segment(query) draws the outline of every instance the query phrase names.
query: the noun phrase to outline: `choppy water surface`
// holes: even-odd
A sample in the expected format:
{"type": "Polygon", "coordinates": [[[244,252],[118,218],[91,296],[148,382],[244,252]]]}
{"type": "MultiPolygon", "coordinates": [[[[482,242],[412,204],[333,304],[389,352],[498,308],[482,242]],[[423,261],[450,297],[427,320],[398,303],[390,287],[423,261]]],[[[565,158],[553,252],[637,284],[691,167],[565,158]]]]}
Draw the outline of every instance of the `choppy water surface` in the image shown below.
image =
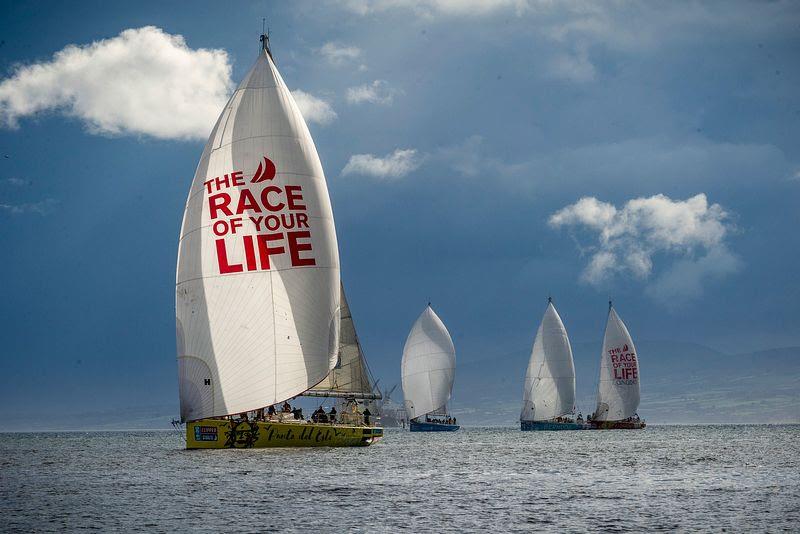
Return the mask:
{"type": "Polygon", "coordinates": [[[314,532],[357,531],[572,530],[795,530],[800,522],[800,426],[728,426],[724,427],[651,427],[643,431],[523,432],[509,428],[468,428],[454,434],[414,434],[390,429],[381,444],[361,449],[287,449],[184,451],[181,437],[171,432],[0,434],[0,511],[3,530],[59,530],[68,529],[255,532],[269,530],[314,532]]]}

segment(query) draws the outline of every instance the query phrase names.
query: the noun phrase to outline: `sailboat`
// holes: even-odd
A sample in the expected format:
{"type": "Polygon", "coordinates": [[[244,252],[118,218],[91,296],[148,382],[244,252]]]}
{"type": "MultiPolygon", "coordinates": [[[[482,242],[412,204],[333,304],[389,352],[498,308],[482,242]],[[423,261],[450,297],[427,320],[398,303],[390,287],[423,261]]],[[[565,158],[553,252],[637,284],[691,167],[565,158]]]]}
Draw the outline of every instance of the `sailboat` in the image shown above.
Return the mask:
{"type": "Polygon", "coordinates": [[[401,367],[402,375],[402,386],[406,413],[409,419],[409,428],[411,432],[428,431],[455,431],[459,429],[456,419],[447,414],[447,404],[451,396],[455,372],[455,350],[450,334],[441,320],[431,307],[430,302],[413,326],[408,336],[404,347],[401,367]]]}
{"type": "Polygon", "coordinates": [[[521,431],[542,430],[579,430],[585,428],[582,419],[575,420],[572,416],[575,410],[575,374],[572,350],[565,327],[550,298],[536,335],[525,377],[523,397],[523,405],[520,417],[521,431]]]}
{"type": "Polygon", "coordinates": [[[601,358],[596,411],[590,416],[589,425],[594,429],[640,429],[646,426],[645,421],[640,419],[637,413],[640,401],[640,379],[638,357],[634,344],[626,326],[616,312],[610,300],[601,358]]]}
{"type": "Polygon", "coordinates": [[[358,400],[380,397],[373,392],[340,279],[338,245],[331,205],[323,170],[307,125],[273,61],[268,35],[262,35],[259,57],[225,106],[203,150],[185,206],[179,246],[176,279],[176,320],[181,422],[185,423],[187,448],[234,448],[304,446],[365,446],[380,438],[383,432],[365,410],[359,411],[358,400]],[[299,408],[287,402],[302,394],[345,397],[351,401],[348,413],[305,421],[299,408]]]}

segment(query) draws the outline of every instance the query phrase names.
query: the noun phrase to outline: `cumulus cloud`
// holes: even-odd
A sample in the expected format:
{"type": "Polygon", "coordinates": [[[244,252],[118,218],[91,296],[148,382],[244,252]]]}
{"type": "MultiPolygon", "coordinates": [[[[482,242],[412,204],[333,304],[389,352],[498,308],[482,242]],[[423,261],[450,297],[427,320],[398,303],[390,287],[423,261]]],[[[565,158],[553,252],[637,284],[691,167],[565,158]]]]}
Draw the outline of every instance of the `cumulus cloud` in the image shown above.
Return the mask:
{"type": "Polygon", "coordinates": [[[397,149],[391,154],[384,157],[380,157],[370,154],[358,154],[351,156],[348,162],[342,171],[343,176],[354,174],[364,175],[384,179],[391,179],[400,178],[408,174],[417,168],[421,163],[421,159],[415,149],[397,149]]]}
{"type": "Polygon", "coordinates": [[[46,215],[50,213],[58,201],[49,197],[48,199],[33,203],[12,204],[4,203],[0,203],[0,211],[14,215],[18,215],[30,213],[41,215],[46,215]]]}
{"type": "Polygon", "coordinates": [[[330,123],[337,118],[337,114],[328,102],[303,91],[298,89],[291,92],[305,120],[309,122],[325,125],[330,123]]]}
{"type": "Polygon", "coordinates": [[[354,87],[348,88],[346,92],[346,99],[350,104],[371,103],[387,105],[392,103],[395,96],[398,92],[396,89],[391,88],[387,82],[383,80],[375,80],[370,84],[366,84],[354,87]]]}
{"type": "Polygon", "coordinates": [[[553,214],[548,223],[555,228],[566,227],[584,229],[596,235],[597,242],[589,248],[592,254],[582,276],[584,281],[599,287],[616,275],[630,275],[640,280],[648,279],[653,274],[655,258],[678,257],[678,261],[666,269],[648,290],[651,295],[662,300],[672,297],[686,297],[699,294],[705,279],[733,272],[739,268],[739,261],[727,248],[725,238],[731,228],[728,213],[718,204],[709,204],[705,194],[699,194],[686,200],[673,200],[663,195],[632,199],[620,208],[592,197],[585,197],[553,214]]]}
{"type": "Polygon", "coordinates": [[[318,51],[331,65],[339,66],[356,60],[360,58],[363,52],[358,47],[347,45],[337,42],[326,42],[318,51]]]}
{"type": "Polygon", "coordinates": [[[568,225],[584,225],[596,230],[602,230],[610,225],[617,213],[617,209],[611,204],[600,201],[593,197],[584,197],[575,203],[560,210],[551,216],[549,222],[552,226],[557,227],[568,225]]]}
{"type": "Polygon", "coordinates": [[[229,57],[224,50],[190,49],[181,35],[170,35],[155,26],[124,30],[118,36],[84,45],[70,45],[55,54],[52,60],[18,67],[11,76],[0,83],[0,121],[10,127],[16,127],[20,118],[48,111],[55,111],[82,120],[93,133],[116,135],[129,134],[151,136],[164,139],[202,139],[208,136],[233,87],[229,57]]]}

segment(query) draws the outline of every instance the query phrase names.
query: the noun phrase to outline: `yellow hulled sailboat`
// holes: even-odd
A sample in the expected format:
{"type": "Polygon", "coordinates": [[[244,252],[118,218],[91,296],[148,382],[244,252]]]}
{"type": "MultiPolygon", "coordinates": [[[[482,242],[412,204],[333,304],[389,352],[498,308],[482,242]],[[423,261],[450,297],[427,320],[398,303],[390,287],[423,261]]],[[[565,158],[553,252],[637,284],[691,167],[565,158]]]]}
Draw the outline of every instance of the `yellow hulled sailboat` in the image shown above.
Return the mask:
{"type": "Polygon", "coordinates": [[[301,113],[274,64],[267,35],[262,35],[260,55],[223,110],[201,156],[186,204],[180,238],[176,282],[177,341],[181,421],[186,424],[187,448],[224,448],[314,446],[365,446],[383,436],[368,410],[359,410],[359,403],[380,398],[369,375],[340,280],[338,244],[327,185],[317,151],[301,113]],[[299,414],[269,409],[301,395],[342,399],[343,404],[337,417],[315,417],[313,422],[299,414]]]}

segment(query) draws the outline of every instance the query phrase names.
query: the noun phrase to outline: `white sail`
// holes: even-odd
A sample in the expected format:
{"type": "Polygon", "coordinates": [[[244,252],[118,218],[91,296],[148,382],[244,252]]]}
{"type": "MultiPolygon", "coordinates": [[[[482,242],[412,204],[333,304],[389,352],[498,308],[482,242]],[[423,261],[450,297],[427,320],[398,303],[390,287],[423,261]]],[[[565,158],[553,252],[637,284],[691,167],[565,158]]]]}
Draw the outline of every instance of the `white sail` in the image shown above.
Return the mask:
{"type": "Polygon", "coordinates": [[[441,320],[429,305],[419,317],[410,331],[403,350],[402,366],[402,385],[408,417],[412,419],[444,408],[451,396],[455,371],[455,349],[449,333],[441,320]]]}
{"type": "Polygon", "coordinates": [[[362,398],[380,395],[373,392],[373,386],[356,330],[343,285],[341,286],[340,331],[339,351],[336,365],[322,381],[309,390],[307,394],[322,396],[334,396],[345,397],[350,396],[362,398]]]}
{"type": "Polygon", "coordinates": [[[630,335],[625,325],[615,312],[612,306],[609,311],[607,324],[605,332],[599,379],[597,407],[593,418],[598,421],[616,421],[626,419],[637,412],[640,400],[640,379],[637,353],[630,335]]]}
{"type": "Polygon", "coordinates": [[[575,374],[572,350],[564,325],[553,304],[549,302],[536,335],[526,373],[521,416],[521,421],[546,421],[573,412],[575,401],[575,374]]]}
{"type": "Polygon", "coordinates": [[[200,159],[186,204],[178,252],[176,309],[181,415],[183,421],[247,411],[289,399],[321,381],[336,363],[339,335],[339,257],[333,217],[325,178],[312,138],[296,104],[265,47],[229,101],[210,136],[200,159]]]}

